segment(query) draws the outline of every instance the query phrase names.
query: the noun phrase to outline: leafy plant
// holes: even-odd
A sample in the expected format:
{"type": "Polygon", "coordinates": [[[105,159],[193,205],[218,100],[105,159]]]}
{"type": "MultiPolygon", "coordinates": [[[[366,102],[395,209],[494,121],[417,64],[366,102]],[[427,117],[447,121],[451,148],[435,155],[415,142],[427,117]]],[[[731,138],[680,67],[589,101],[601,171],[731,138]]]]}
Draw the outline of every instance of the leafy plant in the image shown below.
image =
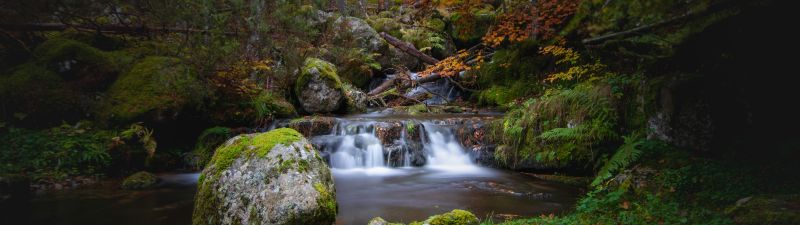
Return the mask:
{"type": "Polygon", "coordinates": [[[632,135],[623,137],[624,139],[624,143],[605,164],[599,171],[591,185],[596,187],[611,177],[614,173],[627,167],[639,159],[643,152],[640,146],[643,140],[640,134],[633,134],[632,135]]]}

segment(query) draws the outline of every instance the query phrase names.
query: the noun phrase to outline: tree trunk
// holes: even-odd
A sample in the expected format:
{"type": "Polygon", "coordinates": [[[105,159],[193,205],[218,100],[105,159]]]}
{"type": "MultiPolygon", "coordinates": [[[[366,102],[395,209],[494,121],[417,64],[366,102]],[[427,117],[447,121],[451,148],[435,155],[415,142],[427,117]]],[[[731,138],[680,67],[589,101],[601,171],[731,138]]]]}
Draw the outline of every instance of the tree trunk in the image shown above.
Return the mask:
{"type": "Polygon", "coordinates": [[[419,59],[428,64],[433,65],[439,62],[439,60],[421,52],[415,48],[412,44],[404,42],[384,32],[379,33],[388,43],[405,52],[419,59]]]}

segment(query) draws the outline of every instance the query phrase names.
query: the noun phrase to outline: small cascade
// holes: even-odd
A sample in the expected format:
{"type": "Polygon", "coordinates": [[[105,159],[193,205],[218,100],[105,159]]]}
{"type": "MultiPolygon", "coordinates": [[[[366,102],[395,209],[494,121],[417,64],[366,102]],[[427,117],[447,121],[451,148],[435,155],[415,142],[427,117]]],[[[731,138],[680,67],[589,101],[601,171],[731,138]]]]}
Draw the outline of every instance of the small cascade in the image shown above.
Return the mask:
{"type": "Polygon", "coordinates": [[[305,120],[283,121],[277,121],[268,128],[291,127],[303,133],[320,152],[322,157],[327,161],[332,168],[341,169],[354,169],[420,167],[453,167],[474,166],[473,160],[477,160],[480,155],[474,150],[475,140],[471,134],[481,127],[482,121],[492,117],[456,116],[443,118],[431,117],[423,117],[411,118],[401,116],[397,117],[377,117],[373,115],[368,116],[333,118],[309,118],[305,120]],[[468,144],[472,147],[471,151],[464,148],[462,143],[468,144]]]}
{"type": "MultiPolygon", "coordinates": [[[[420,85],[410,89],[405,93],[406,97],[412,98],[415,96],[427,93],[431,93],[434,95],[429,98],[422,101],[426,104],[431,105],[441,105],[453,101],[459,97],[463,94],[456,86],[450,83],[448,79],[442,79],[432,82],[424,83],[420,84],[420,85]]],[[[411,79],[420,79],[419,75],[416,73],[411,73],[411,79]]]]}
{"type": "Polygon", "coordinates": [[[355,123],[348,123],[345,121],[339,121],[334,127],[332,134],[322,138],[321,145],[331,152],[330,157],[330,165],[334,168],[364,168],[385,167],[386,163],[384,159],[384,150],[380,140],[375,136],[374,123],[367,122],[355,123]]]}
{"type": "Polygon", "coordinates": [[[428,166],[463,166],[472,165],[472,160],[469,155],[460,144],[451,130],[445,127],[435,125],[431,123],[423,123],[426,128],[425,132],[427,136],[424,146],[425,150],[428,154],[428,166]]]}

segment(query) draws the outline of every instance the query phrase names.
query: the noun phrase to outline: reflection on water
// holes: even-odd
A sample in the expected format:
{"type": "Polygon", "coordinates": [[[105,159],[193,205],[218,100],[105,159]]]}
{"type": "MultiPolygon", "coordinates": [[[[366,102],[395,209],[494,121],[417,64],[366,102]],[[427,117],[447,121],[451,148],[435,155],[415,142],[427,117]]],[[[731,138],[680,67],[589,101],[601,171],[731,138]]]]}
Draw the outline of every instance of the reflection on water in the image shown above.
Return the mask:
{"type": "MultiPolygon", "coordinates": [[[[448,211],[457,208],[470,210],[483,219],[489,213],[534,216],[544,213],[557,212],[570,208],[576,198],[576,191],[569,187],[542,181],[524,175],[469,165],[456,166],[437,166],[406,168],[389,168],[385,167],[346,169],[333,169],[339,207],[337,224],[365,224],[371,217],[380,216],[388,220],[407,222],[424,219],[431,215],[448,211]]],[[[110,188],[67,190],[38,195],[28,202],[16,206],[0,215],[0,224],[7,225],[21,224],[42,225],[108,225],[139,225],[143,224],[158,225],[175,225],[190,224],[198,173],[161,175],[162,180],[158,187],[149,190],[133,191],[110,188]]]]}
{"type": "Polygon", "coordinates": [[[12,212],[4,212],[0,220],[0,224],[61,225],[129,225],[140,225],[144,224],[159,225],[170,225],[191,224],[191,217],[198,173],[190,174],[172,174],[159,176],[162,180],[156,188],[138,191],[132,191],[109,187],[58,191],[37,195],[29,202],[21,203],[12,208],[12,212]]]}
{"type": "Polygon", "coordinates": [[[414,168],[333,169],[339,207],[337,224],[366,224],[370,218],[378,216],[390,221],[407,223],[413,221],[421,221],[432,215],[450,211],[454,209],[466,209],[483,218],[490,214],[510,214],[524,216],[537,216],[543,213],[557,213],[570,208],[577,199],[577,190],[571,187],[543,181],[521,174],[467,165],[460,166],[433,166],[414,168]]]}

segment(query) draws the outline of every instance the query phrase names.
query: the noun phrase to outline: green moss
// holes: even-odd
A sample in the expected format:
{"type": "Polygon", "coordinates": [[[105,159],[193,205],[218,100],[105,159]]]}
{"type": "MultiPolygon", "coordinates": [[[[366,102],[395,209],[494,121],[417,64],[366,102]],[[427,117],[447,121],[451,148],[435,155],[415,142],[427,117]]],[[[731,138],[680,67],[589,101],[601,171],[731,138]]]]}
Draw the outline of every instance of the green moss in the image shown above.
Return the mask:
{"type": "Polygon", "coordinates": [[[328,53],[328,58],[332,58],[332,62],[337,65],[338,70],[338,74],[344,81],[348,81],[355,86],[361,88],[367,88],[369,82],[373,76],[373,70],[380,70],[381,68],[380,64],[375,59],[377,54],[369,52],[361,48],[334,48],[328,53]]]}
{"type": "Polygon", "coordinates": [[[193,151],[200,159],[199,165],[204,167],[208,161],[212,158],[214,154],[214,150],[222,144],[231,137],[231,129],[226,127],[213,127],[203,131],[196,141],[195,147],[193,151]]]}
{"type": "Polygon", "coordinates": [[[33,53],[37,60],[42,63],[49,66],[56,66],[54,64],[68,60],[74,60],[78,63],[83,63],[92,67],[94,73],[98,72],[97,69],[106,68],[112,64],[105,52],[99,50],[84,43],[73,40],[62,38],[54,38],[43,43],[36,48],[33,53]]]}
{"type": "Polygon", "coordinates": [[[401,24],[394,18],[386,17],[382,17],[367,21],[377,32],[384,32],[391,35],[395,37],[402,37],[402,33],[400,32],[401,24]]]}
{"type": "Polygon", "coordinates": [[[261,157],[265,157],[274,146],[278,144],[286,145],[300,140],[304,137],[300,133],[290,128],[280,128],[264,133],[258,134],[252,137],[244,135],[235,140],[234,143],[218,148],[208,165],[210,166],[214,165],[214,179],[218,178],[221,172],[227,169],[238,158],[244,155],[249,157],[254,156],[261,157]]]}
{"type": "Polygon", "coordinates": [[[423,113],[427,113],[428,112],[428,108],[426,105],[422,104],[416,104],[406,108],[407,113],[411,115],[412,115],[423,113]]]}
{"type": "Polygon", "coordinates": [[[342,91],[342,83],[337,74],[336,67],[329,62],[316,58],[307,58],[304,63],[302,70],[296,81],[295,86],[295,95],[300,96],[302,91],[306,86],[313,76],[310,72],[311,70],[315,70],[319,71],[320,77],[326,84],[333,88],[342,91]]]}
{"type": "Polygon", "coordinates": [[[479,220],[475,215],[468,211],[457,209],[455,209],[450,212],[442,214],[429,217],[424,223],[431,225],[475,225],[479,224],[479,220]]]}
{"type": "Polygon", "coordinates": [[[727,213],[732,216],[735,223],[740,224],[800,224],[800,213],[796,210],[796,206],[800,203],[800,195],[786,195],[784,196],[758,196],[743,200],[735,206],[727,210],[727,213]]]}
{"type": "Polygon", "coordinates": [[[64,80],[54,72],[34,63],[27,63],[17,67],[12,70],[10,75],[6,76],[0,76],[0,105],[5,109],[2,113],[5,120],[11,122],[19,120],[35,121],[44,123],[47,125],[55,125],[72,117],[80,117],[81,111],[79,102],[80,98],[79,94],[65,85],[64,80]],[[22,117],[17,115],[25,115],[22,117]]]}
{"type": "MultiPolygon", "coordinates": [[[[219,200],[214,193],[213,187],[223,171],[230,167],[236,159],[243,156],[252,157],[256,156],[261,157],[265,157],[275,145],[280,144],[284,145],[301,140],[303,136],[291,128],[282,128],[252,136],[241,135],[232,144],[221,147],[217,149],[208,166],[214,166],[206,169],[213,169],[213,171],[205,172],[200,176],[198,186],[198,193],[195,198],[195,209],[193,213],[193,224],[215,224],[219,223],[216,212],[219,200]],[[209,177],[204,174],[211,174],[209,177]]],[[[298,163],[298,169],[306,171],[308,167],[307,163],[298,163]]],[[[288,163],[280,167],[291,167],[288,163]]]]}
{"type": "Polygon", "coordinates": [[[319,183],[314,183],[314,187],[319,194],[319,198],[317,200],[318,205],[321,207],[321,212],[318,212],[322,215],[330,215],[335,216],[338,210],[336,201],[334,195],[332,191],[328,189],[326,185],[319,183]]]}
{"type": "Polygon", "coordinates": [[[265,157],[274,146],[278,144],[282,144],[284,145],[301,140],[304,137],[300,133],[290,128],[280,128],[264,133],[260,134],[254,137],[251,145],[256,146],[256,150],[255,151],[259,157],[265,157]]]}
{"type": "Polygon", "coordinates": [[[140,171],[128,177],[124,180],[122,184],[122,188],[127,189],[140,189],[152,187],[159,179],[153,174],[145,171],[140,171]]]}
{"type": "Polygon", "coordinates": [[[532,160],[543,165],[552,167],[579,166],[592,165],[601,152],[614,149],[603,149],[604,144],[617,141],[621,138],[616,130],[618,117],[615,104],[615,99],[611,94],[609,85],[604,82],[585,82],[571,89],[553,90],[539,97],[529,99],[521,104],[514,106],[505,116],[502,126],[492,126],[492,132],[500,132],[492,136],[501,138],[500,144],[514,148],[502,148],[494,153],[502,164],[512,167],[525,160],[532,160]]]}
{"type": "Polygon", "coordinates": [[[131,71],[121,76],[112,86],[108,92],[108,97],[99,112],[102,117],[119,121],[128,121],[139,118],[150,112],[178,112],[191,105],[199,105],[207,94],[206,89],[191,68],[175,58],[151,56],[142,60],[133,67],[131,71]]]}
{"type": "Polygon", "coordinates": [[[276,96],[271,93],[266,92],[258,95],[250,102],[251,106],[255,109],[255,120],[265,119],[271,117],[289,117],[297,114],[295,109],[293,105],[284,99],[276,96]]]}

